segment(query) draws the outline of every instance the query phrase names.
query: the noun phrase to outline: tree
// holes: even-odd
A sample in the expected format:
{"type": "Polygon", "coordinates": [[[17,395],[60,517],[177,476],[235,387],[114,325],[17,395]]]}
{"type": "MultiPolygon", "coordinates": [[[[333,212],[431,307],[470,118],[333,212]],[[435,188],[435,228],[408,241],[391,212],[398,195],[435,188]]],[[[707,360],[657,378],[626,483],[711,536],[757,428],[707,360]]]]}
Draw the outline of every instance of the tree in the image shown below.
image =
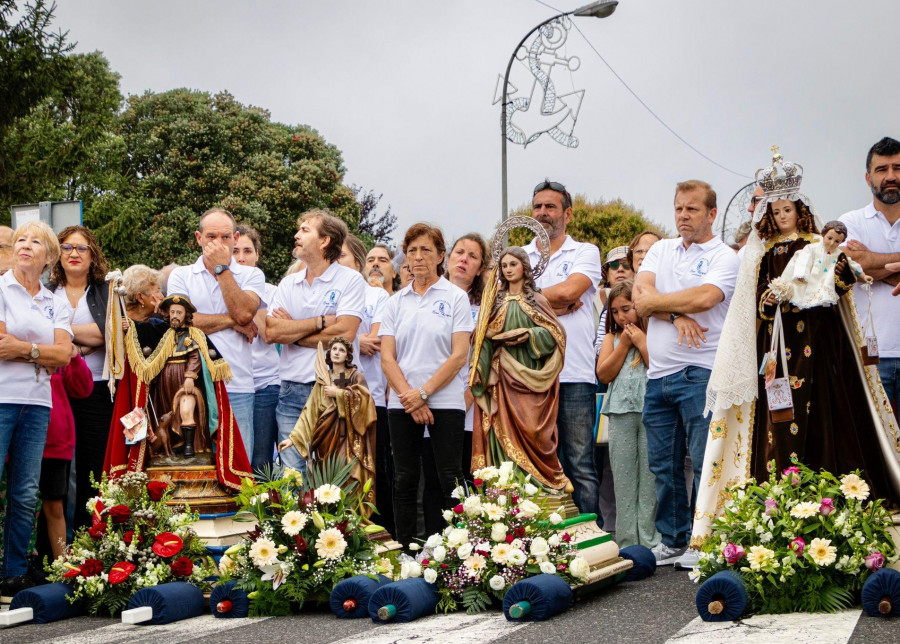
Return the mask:
{"type": "Polygon", "coordinates": [[[358,231],[360,208],[351,189],[341,183],[345,172],[339,150],[306,125],[291,126],[272,122],[267,110],[243,105],[227,92],[216,94],[179,89],[163,93],[131,96],[103,150],[98,155],[98,187],[85,203],[86,224],[93,229],[113,264],[122,267],[138,262],[159,267],[174,261],[183,265],[195,261],[199,250],[193,238],[200,214],[211,207],[225,207],[240,221],[260,231],[262,246],[260,267],[276,282],[290,263],[298,214],[313,208],[326,208],[347,223],[353,233],[358,231]]]}
{"type": "MultiPolygon", "coordinates": [[[[601,199],[594,202],[587,201],[584,195],[575,195],[573,203],[573,216],[567,227],[567,233],[578,241],[593,243],[599,247],[603,256],[614,247],[628,245],[635,235],[644,230],[650,230],[669,238],[669,233],[656,224],[649,222],[643,217],[643,213],[620,199],[609,201],[601,199]]],[[[533,236],[525,229],[519,228],[510,231],[510,244],[526,245],[533,236]]],[[[510,215],[531,215],[531,207],[529,203],[517,209],[510,215]]]]}
{"type": "Polygon", "coordinates": [[[370,246],[376,243],[390,244],[393,235],[397,227],[397,217],[391,212],[390,204],[382,215],[377,215],[376,211],[383,194],[375,195],[374,191],[364,191],[362,187],[353,185],[352,189],[356,200],[360,207],[358,230],[359,236],[370,246]]]}

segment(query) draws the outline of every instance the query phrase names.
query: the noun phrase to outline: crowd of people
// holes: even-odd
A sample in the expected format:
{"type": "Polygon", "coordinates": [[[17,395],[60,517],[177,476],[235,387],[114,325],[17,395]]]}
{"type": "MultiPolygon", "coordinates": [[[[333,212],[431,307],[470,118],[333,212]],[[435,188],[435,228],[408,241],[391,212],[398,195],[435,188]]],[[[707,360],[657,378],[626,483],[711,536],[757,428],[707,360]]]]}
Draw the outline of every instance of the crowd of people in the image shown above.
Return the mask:
{"type": "MultiPolygon", "coordinates": [[[[559,408],[555,418],[534,418],[546,462],[563,466],[556,488],[570,489],[576,507],[615,534],[619,546],[642,544],[652,548],[658,561],[690,569],[716,506],[717,490],[744,476],[764,476],[770,459],[780,467],[799,461],[840,472],[861,467],[874,492],[895,508],[900,502],[900,435],[895,422],[900,383],[900,328],[892,322],[900,307],[900,142],[886,137],[871,147],[864,174],[874,200],[823,230],[808,199],[798,193],[799,178],[784,182],[764,172],[733,245],[713,234],[718,198],[709,183],[692,180],[677,184],[673,203],[677,236],[667,240],[651,230],[605,252],[566,233],[573,214],[571,193],[560,183],[544,180],[532,192],[533,217],[548,233],[549,250],[536,243],[504,251],[500,272],[504,306],[519,297],[510,318],[550,336],[542,360],[557,351],[562,363],[550,363],[559,408]],[[806,246],[819,250],[796,280],[805,287],[824,275],[831,299],[801,306],[775,292],[773,282],[806,246]],[[784,420],[767,409],[765,392],[780,369],[793,394],[792,418],[784,420]],[[864,369],[859,350],[862,345],[879,357],[877,372],[864,369]],[[550,257],[540,276],[530,273],[545,252],[550,257]],[[839,305],[855,294],[856,313],[839,305]],[[775,371],[759,370],[761,359],[770,357],[775,371]],[[787,345],[777,357],[780,329],[787,345]],[[841,244],[835,251],[816,235],[841,244]]],[[[201,253],[191,266],[131,266],[122,273],[125,311],[137,323],[156,317],[164,294],[186,295],[196,310],[192,324],[209,336],[232,369],[227,392],[245,450],[256,472],[280,458],[286,465],[305,472],[307,454],[294,429],[315,385],[317,347],[343,342],[347,368],[359,361],[354,383],[364,383],[375,406],[375,449],[360,466],[374,472],[377,520],[404,546],[443,528],[445,511],[456,504],[456,486],[470,478],[474,460],[484,459],[482,417],[475,402],[494,382],[469,389],[472,337],[493,262],[487,242],[474,232],[447,246],[440,227],[419,222],[404,232],[398,253],[381,243],[368,250],[341,220],[320,209],[301,214],[295,239],[294,264],[276,286],[256,266],[265,251],[258,231],[238,223],[228,211],[214,207],[200,217],[195,235],[201,253]]],[[[0,457],[7,483],[1,595],[32,585],[41,566],[28,563],[36,500],[42,499],[37,547],[40,558],[62,554],[66,538],[66,498],[74,499],[74,528],[91,520],[84,509],[100,477],[113,414],[105,357],[109,266],[93,233],[83,226],[70,226],[57,235],[41,222],[31,222],[0,233],[0,457]]]]}

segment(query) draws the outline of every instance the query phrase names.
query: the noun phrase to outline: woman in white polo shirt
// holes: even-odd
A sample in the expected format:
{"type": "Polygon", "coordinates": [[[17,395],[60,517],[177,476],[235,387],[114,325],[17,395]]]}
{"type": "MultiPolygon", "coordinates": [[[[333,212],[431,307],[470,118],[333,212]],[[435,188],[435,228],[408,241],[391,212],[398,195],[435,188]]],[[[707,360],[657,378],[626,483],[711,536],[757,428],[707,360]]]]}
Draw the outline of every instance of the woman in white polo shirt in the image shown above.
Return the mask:
{"type": "Polygon", "coordinates": [[[6,463],[8,484],[1,594],[5,602],[17,592],[35,584],[27,575],[26,551],[31,535],[43,453],[51,405],[50,374],[58,367],[68,364],[73,350],[68,304],[41,284],[40,277],[44,270],[58,259],[60,252],[58,240],[50,227],[41,222],[29,222],[19,227],[14,236],[13,268],[0,277],[0,478],[6,463]]]}
{"type": "Polygon", "coordinates": [[[442,277],[445,246],[441,229],[419,222],[406,232],[402,246],[414,280],[388,301],[379,334],[382,339],[382,366],[391,389],[388,405],[389,422],[395,474],[394,485],[395,538],[405,547],[409,546],[417,520],[417,495],[424,428],[429,427],[435,459],[435,467],[442,491],[442,508],[451,507],[453,487],[463,479],[462,455],[465,414],[464,383],[456,377],[467,360],[470,331],[474,328],[467,294],[442,277]]]}

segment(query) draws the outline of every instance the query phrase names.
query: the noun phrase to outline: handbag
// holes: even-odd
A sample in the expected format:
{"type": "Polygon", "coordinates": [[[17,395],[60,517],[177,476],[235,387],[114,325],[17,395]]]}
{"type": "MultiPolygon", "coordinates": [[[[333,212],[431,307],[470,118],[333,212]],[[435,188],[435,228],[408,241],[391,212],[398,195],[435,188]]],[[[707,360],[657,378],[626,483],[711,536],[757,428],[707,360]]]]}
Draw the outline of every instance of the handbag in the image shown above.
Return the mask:
{"type": "Polygon", "coordinates": [[[595,443],[599,445],[607,445],[609,441],[608,415],[600,413],[606,393],[596,393],[595,406],[595,416],[594,435],[595,443]]]}
{"type": "Polygon", "coordinates": [[[863,289],[867,292],[868,302],[866,320],[863,329],[864,343],[861,349],[862,359],[863,365],[867,366],[876,365],[880,363],[877,339],[874,327],[874,321],[871,310],[872,294],[870,284],[863,284],[863,289]],[[871,326],[871,333],[868,332],[871,326]]]}
{"type": "Polygon", "coordinates": [[[784,377],[774,378],[766,384],[766,390],[769,413],[772,423],[779,423],[788,422],[794,419],[792,395],[788,372],[783,325],[780,306],[776,310],[771,343],[770,354],[778,352],[784,377]]]}

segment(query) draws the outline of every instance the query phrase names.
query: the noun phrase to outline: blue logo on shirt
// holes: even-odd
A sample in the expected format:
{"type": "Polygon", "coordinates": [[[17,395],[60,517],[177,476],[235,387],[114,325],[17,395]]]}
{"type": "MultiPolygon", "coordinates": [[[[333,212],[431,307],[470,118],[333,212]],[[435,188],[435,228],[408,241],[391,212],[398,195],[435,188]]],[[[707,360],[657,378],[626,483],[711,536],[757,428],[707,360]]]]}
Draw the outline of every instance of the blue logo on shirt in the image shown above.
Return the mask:
{"type": "Polygon", "coordinates": [[[572,262],[568,261],[565,261],[560,264],[555,277],[560,277],[567,278],[571,269],[572,262]]]}
{"type": "Polygon", "coordinates": [[[452,317],[452,306],[448,301],[444,300],[439,300],[435,302],[432,313],[440,316],[446,318],[452,317]]]}
{"type": "Polygon", "coordinates": [[[340,299],[341,292],[339,289],[331,289],[326,292],[323,302],[324,306],[328,308],[335,308],[337,305],[339,297],[340,299]]]}
{"type": "Polygon", "coordinates": [[[369,319],[372,319],[374,315],[374,305],[366,305],[364,308],[364,316],[369,319]]]}
{"type": "Polygon", "coordinates": [[[692,275],[699,276],[703,276],[707,274],[709,270],[710,264],[709,259],[704,257],[700,259],[696,265],[690,271],[692,275]]]}

